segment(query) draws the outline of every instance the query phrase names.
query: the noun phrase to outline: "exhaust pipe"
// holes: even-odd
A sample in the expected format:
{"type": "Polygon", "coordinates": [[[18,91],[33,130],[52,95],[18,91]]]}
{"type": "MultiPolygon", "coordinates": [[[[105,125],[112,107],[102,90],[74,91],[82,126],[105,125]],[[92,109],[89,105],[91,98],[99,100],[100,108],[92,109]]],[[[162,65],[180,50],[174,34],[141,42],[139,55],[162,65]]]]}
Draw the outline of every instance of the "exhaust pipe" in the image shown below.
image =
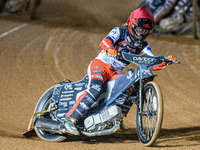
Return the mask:
{"type": "Polygon", "coordinates": [[[81,131],[82,134],[87,136],[90,137],[98,136],[109,135],[115,132],[116,132],[119,127],[120,123],[120,121],[115,121],[115,123],[113,127],[109,129],[100,131],[90,132],[81,131]]]}
{"type": "Polygon", "coordinates": [[[53,121],[52,119],[43,118],[39,118],[35,121],[35,125],[34,126],[39,129],[45,131],[49,132],[53,134],[63,134],[65,133],[65,129],[62,123],[62,122],[57,121],[53,121]]]}

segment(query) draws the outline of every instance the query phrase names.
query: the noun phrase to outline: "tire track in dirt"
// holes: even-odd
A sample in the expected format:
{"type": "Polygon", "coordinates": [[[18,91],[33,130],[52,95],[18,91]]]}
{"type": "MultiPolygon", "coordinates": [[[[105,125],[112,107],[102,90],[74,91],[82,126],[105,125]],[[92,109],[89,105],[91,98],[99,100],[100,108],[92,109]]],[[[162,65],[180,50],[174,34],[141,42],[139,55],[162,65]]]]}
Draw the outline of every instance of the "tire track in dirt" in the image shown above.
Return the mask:
{"type": "MultiPolygon", "coordinates": [[[[32,54],[29,50],[32,49],[36,41],[37,41],[38,35],[35,36],[36,33],[32,33],[30,32],[32,27],[31,25],[27,25],[27,26],[19,31],[24,33],[25,34],[20,37],[20,36],[18,32],[12,32],[13,40],[8,40],[10,36],[10,35],[3,38],[6,49],[5,47],[2,52],[2,49],[1,52],[1,61],[3,65],[1,68],[4,67],[2,70],[3,70],[3,75],[2,73],[1,78],[3,82],[1,82],[2,99],[8,99],[9,103],[6,101],[2,101],[2,114],[1,120],[1,124],[4,130],[8,129],[8,133],[14,133],[18,132],[20,127],[15,130],[18,123],[16,125],[12,123],[20,120],[24,120],[24,115],[22,114],[25,114],[30,111],[26,109],[21,110],[21,105],[16,105],[20,100],[21,104],[26,104],[34,107],[35,103],[31,100],[34,96],[30,93],[35,89],[32,86],[33,80],[29,77],[33,74],[27,74],[28,72],[26,71],[31,71],[32,67],[33,67],[34,61],[30,63],[30,58],[32,54]],[[16,111],[14,115],[18,116],[22,116],[18,118],[13,118],[13,115],[11,110],[15,110],[16,111]],[[6,124],[6,120],[12,121],[8,124],[6,124]],[[26,39],[20,40],[22,39],[19,39],[24,37],[28,37],[26,39]],[[10,44],[5,44],[8,43],[10,44]]],[[[37,26],[34,31],[37,32],[37,26]]],[[[45,31],[40,33],[42,34],[47,30],[44,30],[45,31]]]]}
{"type": "MultiPolygon", "coordinates": [[[[188,55],[190,54],[186,54],[186,50],[184,50],[183,49],[182,54],[185,59],[185,61],[188,65],[191,70],[194,74],[197,74],[197,77],[200,73],[199,69],[197,69],[197,67],[193,64],[197,63],[193,61],[193,62],[190,61],[188,57],[190,57],[188,55]]],[[[195,52],[191,51],[188,53],[192,53],[194,57],[197,56],[198,59],[198,56],[194,53],[198,53],[196,52],[199,51],[197,47],[195,48],[193,48],[195,52]]],[[[196,58],[193,58],[193,60],[198,60],[196,58]]]]}

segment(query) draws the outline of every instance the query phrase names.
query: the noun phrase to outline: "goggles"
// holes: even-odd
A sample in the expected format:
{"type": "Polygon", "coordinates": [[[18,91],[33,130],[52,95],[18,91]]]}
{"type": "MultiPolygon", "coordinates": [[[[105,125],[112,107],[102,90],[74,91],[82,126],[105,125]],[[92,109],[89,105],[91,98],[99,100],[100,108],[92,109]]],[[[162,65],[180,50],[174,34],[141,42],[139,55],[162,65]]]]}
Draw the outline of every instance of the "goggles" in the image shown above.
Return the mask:
{"type": "Polygon", "coordinates": [[[145,35],[149,34],[152,30],[143,28],[136,26],[135,27],[135,33],[138,35],[145,35]]]}

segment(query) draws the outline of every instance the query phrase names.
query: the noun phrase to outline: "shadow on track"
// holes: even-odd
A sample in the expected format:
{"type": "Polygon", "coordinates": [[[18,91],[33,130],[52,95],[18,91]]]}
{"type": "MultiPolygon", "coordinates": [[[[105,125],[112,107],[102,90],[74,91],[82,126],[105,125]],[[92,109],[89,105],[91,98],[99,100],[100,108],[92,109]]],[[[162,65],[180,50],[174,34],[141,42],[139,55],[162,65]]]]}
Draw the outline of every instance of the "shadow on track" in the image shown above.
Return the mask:
{"type": "MultiPolygon", "coordinates": [[[[176,144],[171,145],[167,144],[166,146],[159,146],[159,144],[161,144],[165,142],[166,143],[172,141],[178,141],[183,140],[193,142],[191,141],[198,142],[198,144],[194,145],[191,144],[187,145],[187,144],[183,146],[195,146],[200,145],[200,127],[187,127],[189,128],[185,128],[169,129],[161,129],[161,130],[160,134],[158,138],[160,140],[156,143],[158,146],[159,147],[180,147],[184,145],[182,144],[176,144]]],[[[180,142],[175,142],[178,143],[180,142]]]]}
{"type": "MultiPolygon", "coordinates": [[[[81,141],[84,143],[88,144],[107,143],[132,143],[139,142],[139,140],[137,136],[136,129],[134,128],[128,128],[130,129],[126,132],[123,132],[119,131],[116,133],[111,135],[98,137],[88,137],[82,136],[76,137],[72,136],[67,139],[66,142],[81,141]]],[[[200,132],[200,127],[189,127],[187,128],[168,129],[161,129],[160,136],[159,134],[158,140],[160,140],[155,143],[155,147],[164,147],[166,146],[159,146],[159,144],[161,144],[164,142],[178,140],[182,140],[195,141],[200,141],[200,132]]],[[[174,146],[167,145],[166,147],[179,147],[183,145],[172,145],[174,146]]],[[[200,142],[199,142],[199,146],[200,144],[200,142]]],[[[190,146],[189,144],[188,146],[190,146]]]]}
{"type": "MultiPolygon", "coordinates": [[[[81,141],[84,143],[88,144],[107,143],[123,143],[138,142],[138,138],[137,136],[136,129],[134,128],[128,128],[130,129],[126,132],[119,131],[114,134],[105,136],[93,137],[87,137],[83,135],[79,136],[69,136],[65,142],[70,142],[81,141]]],[[[158,138],[160,140],[156,142],[156,147],[160,147],[159,144],[161,144],[164,142],[178,140],[182,140],[195,141],[199,142],[199,146],[200,144],[200,127],[189,127],[187,128],[166,129],[161,129],[161,131],[158,138]]],[[[36,137],[36,134],[33,132],[29,138],[36,137]]],[[[1,132],[0,136],[4,136],[8,135],[4,132],[1,132]]],[[[11,137],[11,136],[12,135],[8,136],[11,137]]],[[[176,145],[179,146],[181,145],[176,145]]]]}

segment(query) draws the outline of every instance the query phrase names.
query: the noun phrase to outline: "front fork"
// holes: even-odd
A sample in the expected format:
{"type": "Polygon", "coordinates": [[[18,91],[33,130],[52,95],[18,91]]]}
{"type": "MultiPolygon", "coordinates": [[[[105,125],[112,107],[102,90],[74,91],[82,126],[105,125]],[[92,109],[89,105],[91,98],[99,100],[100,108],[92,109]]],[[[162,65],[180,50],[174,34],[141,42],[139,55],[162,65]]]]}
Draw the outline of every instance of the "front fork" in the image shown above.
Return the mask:
{"type": "Polygon", "coordinates": [[[139,99],[138,97],[139,101],[138,104],[139,108],[139,112],[141,115],[142,109],[142,99],[143,101],[142,92],[143,88],[142,77],[142,67],[139,67],[139,99]]]}
{"type": "Polygon", "coordinates": [[[137,91],[139,91],[137,95],[137,99],[136,104],[137,104],[139,109],[138,111],[141,115],[142,112],[143,104],[143,88],[145,84],[151,81],[153,81],[153,80],[156,75],[149,76],[147,79],[146,77],[144,81],[142,78],[142,67],[139,67],[139,90],[137,91]]]}

